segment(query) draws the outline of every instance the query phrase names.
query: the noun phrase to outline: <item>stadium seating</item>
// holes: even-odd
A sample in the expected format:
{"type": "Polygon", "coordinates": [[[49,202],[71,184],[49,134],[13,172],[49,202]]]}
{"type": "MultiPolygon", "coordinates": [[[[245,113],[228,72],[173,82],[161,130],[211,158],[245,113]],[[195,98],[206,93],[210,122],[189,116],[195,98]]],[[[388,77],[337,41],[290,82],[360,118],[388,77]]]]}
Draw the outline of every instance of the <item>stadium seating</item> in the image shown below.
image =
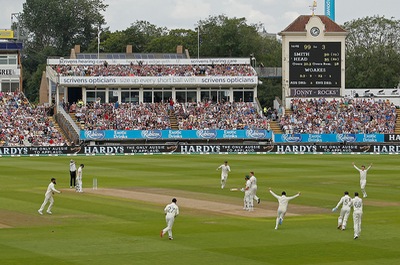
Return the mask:
{"type": "MultiPolygon", "coordinates": [[[[77,108],[75,115],[85,124],[84,128],[87,130],[157,130],[170,129],[171,127],[168,111],[169,103],[151,103],[133,104],[125,103],[121,104],[116,108],[114,104],[109,104],[105,103],[98,106],[91,104],[77,108]]],[[[263,116],[258,114],[253,103],[235,102],[231,103],[228,102],[224,103],[176,103],[174,106],[174,112],[177,118],[179,129],[183,130],[200,129],[222,129],[226,130],[241,129],[269,129],[269,121],[263,116]]]]}
{"type": "Polygon", "coordinates": [[[63,76],[216,76],[253,76],[257,74],[250,65],[226,65],[222,64],[210,65],[151,65],[141,64],[119,65],[109,65],[106,61],[101,65],[53,65],[52,68],[59,74],[63,76]]]}
{"type": "Polygon", "coordinates": [[[338,100],[329,101],[325,99],[322,98],[318,99],[292,99],[291,106],[292,113],[286,114],[279,121],[282,130],[286,133],[323,134],[323,133],[348,134],[356,133],[361,134],[386,133],[394,133],[396,121],[396,108],[394,104],[387,100],[369,98],[359,99],[350,99],[346,98],[338,100]]]}
{"type": "Polygon", "coordinates": [[[66,142],[61,133],[57,130],[52,121],[47,114],[48,114],[49,109],[44,106],[32,106],[21,92],[0,92],[0,146],[58,146],[65,145],[66,142]]]}

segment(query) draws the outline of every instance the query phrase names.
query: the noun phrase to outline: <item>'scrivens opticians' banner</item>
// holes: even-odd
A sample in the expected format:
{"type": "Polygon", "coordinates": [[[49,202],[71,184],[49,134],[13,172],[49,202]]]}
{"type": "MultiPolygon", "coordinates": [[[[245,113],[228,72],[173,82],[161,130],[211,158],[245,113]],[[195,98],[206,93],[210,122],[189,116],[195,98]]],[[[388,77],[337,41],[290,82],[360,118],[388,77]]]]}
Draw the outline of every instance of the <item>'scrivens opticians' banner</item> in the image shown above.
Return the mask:
{"type": "Polygon", "coordinates": [[[254,86],[258,84],[258,80],[257,76],[202,76],[184,77],[176,76],[154,77],[117,76],[110,77],[104,76],[86,76],[82,77],[74,76],[61,76],[59,79],[59,84],[65,86],[82,86],[105,85],[149,85],[153,86],[162,85],[188,85],[209,86],[214,84],[218,86],[233,85],[239,85],[243,86],[248,85],[254,86]]]}

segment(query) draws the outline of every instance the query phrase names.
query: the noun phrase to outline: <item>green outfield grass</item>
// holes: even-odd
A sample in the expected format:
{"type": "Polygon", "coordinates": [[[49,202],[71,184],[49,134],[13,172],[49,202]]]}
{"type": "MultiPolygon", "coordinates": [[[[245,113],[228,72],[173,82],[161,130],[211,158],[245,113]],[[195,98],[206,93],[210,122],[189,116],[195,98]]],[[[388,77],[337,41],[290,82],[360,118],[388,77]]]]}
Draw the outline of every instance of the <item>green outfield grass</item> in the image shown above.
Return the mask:
{"type": "Polygon", "coordinates": [[[92,179],[97,178],[99,188],[161,188],[190,192],[206,199],[230,203],[240,202],[243,194],[239,192],[229,192],[229,187],[243,187],[243,176],[253,169],[258,179],[258,194],[262,200],[259,208],[266,207],[266,202],[277,202],[266,190],[271,186],[278,194],[284,189],[290,196],[301,190],[302,195],[289,203],[289,212],[298,205],[314,206],[329,210],[323,214],[306,214],[299,216],[288,216],[279,230],[274,230],[275,217],[248,217],[219,214],[180,207],[181,213],[174,224],[174,241],[159,237],[159,232],[165,225],[163,210],[168,201],[159,204],[143,201],[85,193],[79,194],[69,191],[69,157],[0,157],[0,228],[0,264],[83,264],[87,265],[160,264],[322,264],[328,265],[373,264],[400,264],[400,256],[398,248],[400,241],[400,169],[399,156],[391,155],[270,155],[156,155],[118,156],[81,156],[73,157],[77,164],[84,163],[84,189],[91,189],[92,179]],[[364,199],[364,212],[361,237],[354,241],[351,216],[346,232],[336,229],[338,213],[330,213],[346,189],[352,194],[359,189],[359,174],[352,166],[353,160],[358,166],[374,163],[368,174],[367,190],[368,198],[364,199]],[[53,215],[39,215],[37,211],[44,199],[44,194],[51,177],[57,177],[57,188],[63,190],[63,194],[56,194],[53,215]],[[226,189],[221,190],[219,182],[220,172],[215,169],[227,159],[232,169],[226,189]]]}

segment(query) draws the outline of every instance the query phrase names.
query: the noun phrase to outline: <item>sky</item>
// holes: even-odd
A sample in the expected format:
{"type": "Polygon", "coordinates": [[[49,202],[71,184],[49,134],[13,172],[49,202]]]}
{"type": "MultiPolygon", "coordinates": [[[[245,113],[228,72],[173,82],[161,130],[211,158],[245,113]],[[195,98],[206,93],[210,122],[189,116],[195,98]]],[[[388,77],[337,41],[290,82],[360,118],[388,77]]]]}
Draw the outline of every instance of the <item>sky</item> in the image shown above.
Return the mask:
{"type": "MultiPolygon", "coordinates": [[[[196,24],[199,20],[206,20],[211,16],[224,15],[230,18],[246,18],[247,24],[262,23],[267,32],[272,33],[277,33],[283,30],[300,15],[310,15],[312,12],[310,8],[313,2],[312,0],[143,0],[102,0],[108,7],[104,14],[107,26],[113,32],[117,30],[124,30],[137,20],[142,20],[147,21],[159,27],[166,27],[170,29],[182,28],[195,30],[196,24]]],[[[399,9],[400,11],[400,0],[335,0],[335,21],[339,24],[360,18],[377,15],[400,20],[399,9]]],[[[0,29],[10,29],[12,14],[22,12],[24,0],[0,0],[0,29]]],[[[317,6],[315,14],[320,15],[324,15],[324,0],[317,0],[317,6]]]]}

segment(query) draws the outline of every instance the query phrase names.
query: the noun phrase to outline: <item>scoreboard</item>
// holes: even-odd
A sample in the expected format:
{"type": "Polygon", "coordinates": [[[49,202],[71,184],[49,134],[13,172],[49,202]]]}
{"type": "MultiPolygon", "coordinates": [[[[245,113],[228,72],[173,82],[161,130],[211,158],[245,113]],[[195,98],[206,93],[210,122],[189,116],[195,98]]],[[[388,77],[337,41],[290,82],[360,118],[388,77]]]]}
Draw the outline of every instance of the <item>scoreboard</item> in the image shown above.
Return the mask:
{"type": "Polygon", "coordinates": [[[337,96],[340,94],[341,82],[341,61],[342,57],[341,50],[341,42],[289,42],[289,86],[292,96],[303,96],[299,94],[307,93],[311,96],[337,96]],[[312,88],[312,90],[306,88],[312,88]],[[317,91],[323,89],[319,92],[317,91]]]}

